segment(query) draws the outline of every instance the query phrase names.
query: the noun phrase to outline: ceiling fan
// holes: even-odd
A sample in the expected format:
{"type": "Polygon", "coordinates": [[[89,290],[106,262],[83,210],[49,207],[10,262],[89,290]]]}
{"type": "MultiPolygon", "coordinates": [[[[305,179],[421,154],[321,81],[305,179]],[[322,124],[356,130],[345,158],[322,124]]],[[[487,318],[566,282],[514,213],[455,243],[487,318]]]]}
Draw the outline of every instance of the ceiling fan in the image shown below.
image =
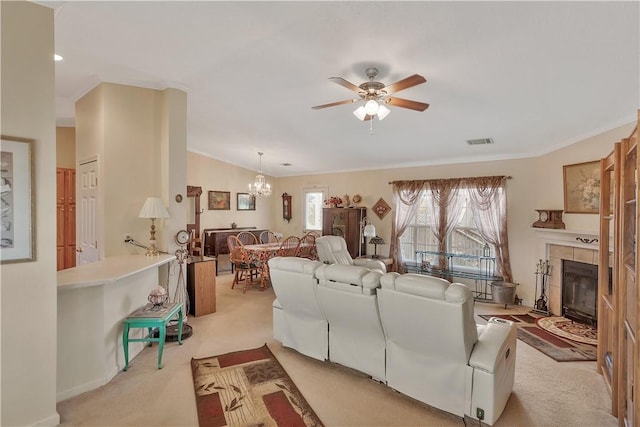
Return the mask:
{"type": "Polygon", "coordinates": [[[423,76],[416,74],[389,85],[385,85],[380,82],[374,81],[378,74],[378,68],[370,67],[365,70],[366,75],[369,77],[369,81],[363,83],[358,86],[340,77],[330,77],[329,79],[342,86],[358,94],[359,98],[345,100],[311,107],[314,109],[319,109],[357,102],[358,101],[365,101],[364,105],[362,105],[353,112],[356,117],[363,121],[370,120],[377,115],[380,120],[384,119],[390,112],[386,104],[398,107],[406,108],[418,111],[425,111],[429,106],[429,104],[390,96],[392,94],[400,91],[427,82],[423,76]]]}

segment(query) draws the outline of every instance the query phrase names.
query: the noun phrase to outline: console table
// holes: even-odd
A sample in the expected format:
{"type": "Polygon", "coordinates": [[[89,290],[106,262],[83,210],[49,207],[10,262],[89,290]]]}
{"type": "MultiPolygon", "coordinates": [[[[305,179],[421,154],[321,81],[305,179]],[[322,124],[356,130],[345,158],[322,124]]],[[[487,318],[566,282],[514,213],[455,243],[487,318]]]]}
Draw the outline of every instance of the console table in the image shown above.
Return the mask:
{"type": "Polygon", "coordinates": [[[204,255],[210,257],[216,257],[216,273],[218,269],[217,257],[221,254],[229,254],[229,249],[227,245],[227,237],[230,235],[236,235],[243,231],[248,231],[255,235],[257,239],[259,239],[260,233],[267,230],[263,229],[256,229],[256,227],[239,227],[235,228],[207,228],[203,230],[204,240],[204,255]]]}
{"type": "Polygon", "coordinates": [[[475,280],[474,299],[480,301],[491,302],[492,298],[489,283],[495,281],[502,281],[503,277],[495,275],[495,258],[487,256],[480,256],[468,254],[454,253],[424,250],[416,250],[416,263],[403,263],[407,271],[444,278],[451,281],[453,277],[475,280]],[[478,261],[478,268],[474,269],[457,269],[453,267],[453,262],[454,258],[469,259],[478,261]],[[446,268],[442,269],[426,261],[424,257],[442,257],[446,258],[446,268]]]}

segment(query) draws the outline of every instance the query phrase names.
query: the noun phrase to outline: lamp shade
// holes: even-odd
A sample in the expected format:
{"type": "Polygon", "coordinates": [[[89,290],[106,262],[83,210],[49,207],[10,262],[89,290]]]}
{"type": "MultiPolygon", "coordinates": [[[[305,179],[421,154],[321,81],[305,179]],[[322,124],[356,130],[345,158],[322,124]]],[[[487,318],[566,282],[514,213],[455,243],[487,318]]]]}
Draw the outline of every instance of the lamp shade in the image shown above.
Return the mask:
{"type": "Polygon", "coordinates": [[[379,120],[383,120],[390,112],[390,110],[383,105],[380,105],[378,109],[377,115],[379,120]]]}
{"type": "Polygon", "coordinates": [[[364,228],[363,234],[367,237],[375,237],[376,235],[376,230],[374,225],[369,223],[364,228]]]}
{"type": "Polygon", "coordinates": [[[385,243],[384,239],[378,236],[374,236],[376,237],[372,237],[369,242],[371,244],[377,245],[381,244],[385,244],[385,243]]]}
{"type": "Polygon", "coordinates": [[[169,214],[161,199],[154,197],[148,197],[145,202],[139,214],[139,218],[168,218],[169,214]]]}
{"type": "Polygon", "coordinates": [[[365,110],[364,106],[359,106],[353,113],[359,120],[364,121],[365,118],[367,114],[365,110]]]}

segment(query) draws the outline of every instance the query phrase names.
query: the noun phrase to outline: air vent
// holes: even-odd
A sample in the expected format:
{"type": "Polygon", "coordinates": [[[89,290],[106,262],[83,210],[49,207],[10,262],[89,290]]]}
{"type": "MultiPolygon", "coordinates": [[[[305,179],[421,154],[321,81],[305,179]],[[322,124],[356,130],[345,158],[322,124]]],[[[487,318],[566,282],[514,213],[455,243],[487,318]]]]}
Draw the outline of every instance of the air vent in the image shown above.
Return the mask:
{"type": "Polygon", "coordinates": [[[475,139],[467,140],[467,144],[470,145],[480,145],[493,144],[494,142],[492,138],[478,138],[480,139],[475,139]]]}

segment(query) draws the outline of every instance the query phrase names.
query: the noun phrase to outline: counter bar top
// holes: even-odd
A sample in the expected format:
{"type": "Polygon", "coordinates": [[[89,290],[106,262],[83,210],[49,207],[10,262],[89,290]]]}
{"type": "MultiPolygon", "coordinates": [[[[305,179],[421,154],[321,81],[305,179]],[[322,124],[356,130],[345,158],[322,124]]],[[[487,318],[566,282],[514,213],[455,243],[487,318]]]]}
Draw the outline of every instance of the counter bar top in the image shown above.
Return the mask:
{"type": "Polygon", "coordinates": [[[85,264],[75,267],[63,270],[57,272],[57,281],[58,291],[101,285],[112,283],[142,271],[168,263],[176,259],[175,255],[160,255],[156,256],[136,255],[123,255],[119,256],[108,257],[94,263],[85,264]]]}

